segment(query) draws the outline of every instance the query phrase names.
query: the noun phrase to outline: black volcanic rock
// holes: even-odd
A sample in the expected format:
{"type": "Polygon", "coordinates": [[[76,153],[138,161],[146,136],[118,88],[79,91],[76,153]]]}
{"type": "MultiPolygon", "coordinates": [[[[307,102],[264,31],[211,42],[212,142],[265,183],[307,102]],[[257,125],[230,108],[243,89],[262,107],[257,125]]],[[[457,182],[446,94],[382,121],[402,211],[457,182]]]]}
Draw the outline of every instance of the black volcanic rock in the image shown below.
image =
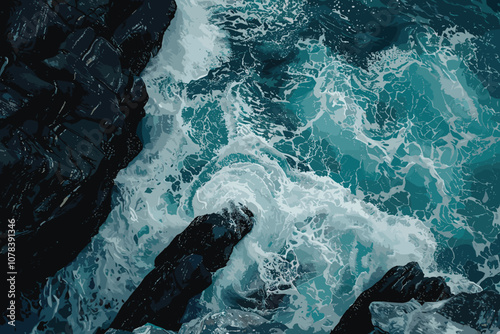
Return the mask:
{"type": "Polygon", "coordinates": [[[461,293],[443,301],[425,303],[421,305],[415,300],[406,303],[374,302],[369,306],[372,317],[372,322],[376,328],[373,333],[412,333],[441,334],[445,332],[476,333],[497,333],[500,329],[500,293],[490,290],[477,293],[461,293]]]}
{"type": "Polygon", "coordinates": [[[148,274],[122,307],[109,328],[131,331],[149,322],[164,329],[177,330],[181,327],[181,320],[190,299],[194,297],[210,286],[212,279],[212,273],[225,266],[235,245],[250,231],[254,224],[253,215],[246,207],[233,207],[229,210],[225,210],[219,214],[209,214],[195,218],[192,222],[182,233],[175,237],[168,247],[158,255],[155,261],[155,268],[148,274]]]}
{"type": "Polygon", "coordinates": [[[429,278],[425,277],[419,265],[415,262],[411,262],[404,266],[398,266],[393,268],[386,273],[383,278],[361,294],[342,317],[340,321],[331,333],[346,333],[367,334],[374,330],[371,319],[371,314],[369,308],[370,304],[375,301],[397,302],[402,303],[414,299],[421,303],[438,301],[451,297],[452,295],[443,278],[439,277],[433,277],[429,278]]]}
{"type": "Polygon", "coordinates": [[[478,293],[460,293],[450,298],[437,312],[447,318],[452,320],[457,323],[468,326],[479,331],[493,330],[498,331],[500,330],[500,292],[490,290],[486,290],[478,293]]]}
{"type": "Polygon", "coordinates": [[[175,14],[175,0],[91,0],[87,1],[65,0],[40,1],[32,0],[8,1],[2,2],[0,33],[0,176],[0,215],[3,219],[0,242],[2,263],[7,263],[7,219],[15,219],[17,288],[22,291],[27,291],[69,263],[89,242],[109,213],[111,192],[116,174],[138,154],[143,147],[135,131],[144,114],[144,106],[148,98],[144,82],[137,76],[160,47],[163,34],[175,14]]]}

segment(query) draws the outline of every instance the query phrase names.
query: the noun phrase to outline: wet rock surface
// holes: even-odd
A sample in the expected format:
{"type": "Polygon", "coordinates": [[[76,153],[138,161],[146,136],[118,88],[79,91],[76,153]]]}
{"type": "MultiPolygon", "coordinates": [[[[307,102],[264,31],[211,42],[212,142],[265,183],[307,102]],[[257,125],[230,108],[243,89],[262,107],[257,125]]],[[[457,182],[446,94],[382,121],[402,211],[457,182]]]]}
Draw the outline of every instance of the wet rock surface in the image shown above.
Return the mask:
{"type": "Polygon", "coordinates": [[[372,322],[376,329],[374,333],[389,333],[394,334],[415,333],[438,334],[447,332],[460,333],[497,333],[500,329],[500,296],[498,292],[489,290],[476,293],[461,293],[439,302],[429,302],[422,305],[414,300],[404,303],[373,302],[370,306],[370,312],[372,316],[372,322]]]}
{"type": "Polygon", "coordinates": [[[397,334],[414,333],[437,334],[448,333],[477,334],[479,332],[467,326],[462,325],[451,320],[433,311],[431,304],[442,304],[442,302],[430,303],[426,303],[422,306],[417,301],[413,300],[405,303],[373,302],[370,306],[370,310],[372,317],[372,322],[375,328],[372,333],[377,334],[386,333],[397,334]]]}
{"type": "MultiPolygon", "coordinates": [[[[84,2],[57,0],[48,1],[21,0],[2,3],[0,76],[0,184],[2,188],[0,214],[6,219],[15,219],[16,241],[17,285],[20,290],[28,290],[70,262],[89,242],[109,213],[111,194],[116,174],[138,154],[143,147],[135,131],[144,114],[144,106],[148,98],[144,82],[138,76],[149,60],[160,48],[163,34],[169,25],[176,8],[174,0],[127,0],[123,1],[93,0],[84,2]]],[[[7,244],[5,220],[1,241],[1,261],[6,262],[7,244]]]]}
{"type": "Polygon", "coordinates": [[[122,307],[110,326],[113,329],[131,331],[148,323],[155,325],[168,330],[178,330],[181,326],[181,320],[190,299],[198,295],[204,290],[209,287],[212,281],[212,274],[226,265],[234,247],[251,229],[254,223],[253,214],[245,207],[234,207],[221,213],[209,214],[195,218],[192,222],[182,233],[175,237],[168,247],[158,255],[155,261],[155,268],[148,274],[122,307]]]}
{"type": "Polygon", "coordinates": [[[105,334],[174,334],[177,332],[169,331],[168,331],[152,325],[146,325],[135,329],[132,331],[125,331],[121,330],[111,329],[105,332],[105,334]]]}
{"type": "Polygon", "coordinates": [[[286,333],[288,327],[283,324],[272,322],[254,313],[233,309],[229,309],[219,313],[211,313],[200,319],[196,319],[181,328],[180,334],[197,333],[195,334],[227,333],[241,334],[254,333],[268,333],[279,334],[286,333]]]}
{"type": "Polygon", "coordinates": [[[388,271],[381,280],[362,293],[345,313],[332,333],[389,333],[393,334],[416,333],[441,334],[448,331],[473,334],[478,333],[495,333],[500,330],[500,295],[497,291],[487,290],[475,293],[460,293],[456,295],[451,294],[450,289],[442,277],[425,277],[417,262],[411,262],[404,266],[397,266],[388,271]]]}
{"type": "Polygon", "coordinates": [[[372,302],[380,301],[404,303],[414,299],[420,303],[429,302],[433,302],[446,299],[452,296],[449,288],[442,277],[425,277],[419,265],[415,262],[411,262],[404,266],[398,266],[393,268],[386,273],[384,277],[360,295],[349,309],[345,312],[340,321],[331,333],[369,333],[375,329],[372,323],[371,315],[369,307],[372,302]]]}
{"type": "Polygon", "coordinates": [[[480,332],[487,331],[500,331],[500,293],[492,290],[487,290],[477,293],[461,293],[454,296],[445,302],[441,307],[437,308],[435,312],[457,323],[468,326],[480,332]]]}

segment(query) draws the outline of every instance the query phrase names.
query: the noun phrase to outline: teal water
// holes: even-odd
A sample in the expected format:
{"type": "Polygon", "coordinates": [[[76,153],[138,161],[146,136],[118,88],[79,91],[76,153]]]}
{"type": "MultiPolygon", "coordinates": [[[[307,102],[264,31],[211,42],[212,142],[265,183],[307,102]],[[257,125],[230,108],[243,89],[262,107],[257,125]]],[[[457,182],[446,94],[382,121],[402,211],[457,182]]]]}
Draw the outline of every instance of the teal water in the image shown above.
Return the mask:
{"type": "Polygon", "coordinates": [[[310,1],[288,0],[248,1],[179,1],[177,15],[165,36],[164,47],[143,74],[151,97],[140,131],[145,150],[117,177],[113,211],[91,244],[72,264],[57,274],[44,288],[42,319],[50,329],[70,327],[74,333],[88,333],[109,322],[126,299],[153,266],[154,258],[195,216],[220,210],[231,201],[246,204],[258,217],[254,230],[237,246],[227,267],[217,272],[212,286],[190,305],[181,333],[199,333],[203,319],[231,309],[288,326],[288,333],[329,333],[355,297],[393,266],[417,260],[428,275],[444,275],[454,292],[500,289],[500,134],[499,15],[497,5],[483,1],[404,1],[385,3],[378,1],[310,1]]]}

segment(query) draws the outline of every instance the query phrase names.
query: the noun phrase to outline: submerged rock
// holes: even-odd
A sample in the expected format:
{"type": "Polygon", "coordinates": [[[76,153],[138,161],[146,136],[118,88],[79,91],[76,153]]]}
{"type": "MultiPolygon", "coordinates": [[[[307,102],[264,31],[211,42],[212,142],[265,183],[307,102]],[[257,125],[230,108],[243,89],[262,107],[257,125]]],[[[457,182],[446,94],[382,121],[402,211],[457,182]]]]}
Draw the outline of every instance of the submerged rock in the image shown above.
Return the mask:
{"type": "Polygon", "coordinates": [[[285,325],[271,322],[264,318],[256,314],[238,310],[231,309],[218,313],[211,313],[200,319],[196,319],[188,323],[184,324],[178,334],[221,334],[232,333],[236,334],[255,333],[270,333],[277,334],[284,333],[288,329],[285,325]]]}
{"type": "MultiPolygon", "coordinates": [[[[369,307],[371,303],[376,301],[397,302],[401,303],[408,302],[413,299],[421,303],[438,301],[451,297],[451,293],[450,289],[446,284],[443,278],[439,277],[433,277],[429,278],[425,277],[419,265],[415,262],[411,262],[404,266],[398,266],[393,268],[386,273],[383,278],[361,294],[350,308],[344,314],[332,333],[357,333],[362,334],[369,333],[374,330],[369,307]]],[[[403,314],[410,311],[402,311],[403,314]]]]}
{"type": "Polygon", "coordinates": [[[370,306],[370,312],[372,316],[372,322],[376,329],[376,333],[389,333],[394,334],[417,333],[433,334],[450,333],[476,334],[481,333],[489,333],[496,334],[500,329],[500,294],[495,291],[483,291],[478,293],[461,293],[443,301],[420,304],[413,300],[407,303],[373,302],[370,306]]]}
{"type": "Polygon", "coordinates": [[[176,334],[176,332],[171,331],[160,328],[153,325],[144,325],[131,331],[127,331],[121,330],[111,329],[105,332],[105,334],[176,334]]]}
{"type": "Polygon", "coordinates": [[[372,323],[375,328],[380,329],[386,332],[395,334],[400,333],[404,334],[411,317],[415,311],[421,308],[421,304],[413,299],[410,302],[404,303],[376,302],[371,303],[369,307],[372,323]]]}
{"type": "Polygon", "coordinates": [[[109,328],[131,331],[143,325],[150,323],[168,330],[178,330],[181,326],[181,320],[190,299],[194,297],[210,286],[212,279],[212,273],[225,266],[235,245],[250,231],[254,224],[253,215],[246,207],[233,207],[229,210],[225,210],[221,213],[209,214],[195,218],[192,222],[182,233],[175,237],[168,247],[158,255],[155,261],[155,268],[148,274],[122,307],[109,328]]]}
{"type": "Polygon", "coordinates": [[[496,334],[500,329],[500,292],[489,290],[476,293],[461,293],[456,295],[449,299],[440,307],[435,312],[458,323],[465,325],[482,332],[492,332],[496,334]]]}
{"type": "Polygon", "coordinates": [[[372,322],[375,328],[374,333],[404,334],[409,333],[435,334],[450,333],[473,334],[480,333],[468,326],[463,325],[453,321],[439,314],[434,311],[435,304],[443,305],[443,301],[434,303],[425,303],[423,306],[413,299],[412,301],[405,303],[373,302],[370,306],[370,310],[372,317],[372,322]]]}

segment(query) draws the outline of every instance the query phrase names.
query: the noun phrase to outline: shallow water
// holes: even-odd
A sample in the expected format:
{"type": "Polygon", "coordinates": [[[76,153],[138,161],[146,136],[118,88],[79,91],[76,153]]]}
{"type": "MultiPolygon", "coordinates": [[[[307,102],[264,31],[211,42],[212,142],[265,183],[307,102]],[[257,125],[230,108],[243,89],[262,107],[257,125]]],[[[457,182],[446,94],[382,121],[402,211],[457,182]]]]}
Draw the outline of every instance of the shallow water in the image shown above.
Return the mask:
{"type": "Polygon", "coordinates": [[[48,281],[43,292],[41,317],[47,332],[72,329],[73,333],[89,333],[109,323],[128,296],[152,268],[155,257],[195,216],[220,210],[232,201],[247,205],[258,219],[254,230],[235,248],[228,266],[216,273],[213,284],[189,307],[181,333],[190,333],[202,317],[229,309],[244,311],[287,326],[289,333],[329,333],[358,294],[382,276],[390,267],[417,260],[428,275],[445,275],[454,292],[500,289],[500,181],[499,134],[500,107],[499,14],[485,2],[403,1],[383,5],[380,1],[308,1],[290,0],[246,1],[178,1],[178,14],[166,34],[163,48],[143,74],[151,97],[140,130],[145,150],[117,177],[113,211],[92,242],[75,261],[48,281]]]}

